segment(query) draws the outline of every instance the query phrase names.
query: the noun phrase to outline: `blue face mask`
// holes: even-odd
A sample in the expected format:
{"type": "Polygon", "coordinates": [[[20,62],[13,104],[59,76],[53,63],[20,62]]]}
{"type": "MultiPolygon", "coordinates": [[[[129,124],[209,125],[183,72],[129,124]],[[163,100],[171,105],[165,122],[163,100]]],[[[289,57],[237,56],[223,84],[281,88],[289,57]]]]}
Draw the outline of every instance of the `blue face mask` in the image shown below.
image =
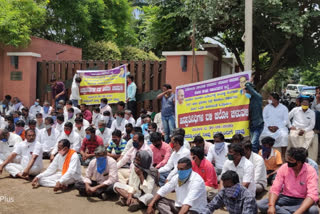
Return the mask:
{"type": "Polygon", "coordinates": [[[105,171],[107,164],[107,158],[105,157],[98,157],[96,158],[97,172],[101,174],[105,171]]]}
{"type": "Polygon", "coordinates": [[[39,102],[35,102],[35,106],[38,106],[39,104],[39,102]]]}
{"type": "Polygon", "coordinates": [[[20,119],[18,118],[14,118],[14,124],[20,119]]]}
{"type": "Polygon", "coordinates": [[[91,139],[91,135],[87,134],[86,137],[87,140],[90,140],[91,139]]]}
{"type": "Polygon", "coordinates": [[[245,93],[245,95],[249,100],[251,98],[251,94],[247,93],[245,93]]]}
{"type": "Polygon", "coordinates": [[[47,114],[49,110],[49,107],[45,106],[43,108],[45,113],[47,114]]]}
{"type": "Polygon", "coordinates": [[[107,105],[105,103],[101,103],[100,106],[102,108],[103,108],[107,105]]]}
{"type": "Polygon", "coordinates": [[[130,138],[132,139],[134,135],[135,134],[130,134],[130,138]]]}
{"type": "Polygon", "coordinates": [[[138,149],[139,145],[139,142],[135,141],[133,141],[133,147],[137,149],[138,149]]]}
{"type": "Polygon", "coordinates": [[[7,108],[6,107],[6,104],[2,104],[3,109],[7,108]]]}
{"type": "Polygon", "coordinates": [[[237,198],[240,193],[241,189],[239,182],[238,184],[235,184],[234,186],[227,188],[225,188],[225,192],[227,197],[230,198],[237,198]]]}
{"type": "Polygon", "coordinates": [[[185,181],[190,175],[192,171],[192,168],[185,170],[178,170],[178,177],[180,181],[185,181]]]}
{"type": "Polygon", "coordinates": [[[0,140],[3,142],[8,142],[8,139],[4,138],[0,140]]]}
{"type": "Polygon", "coordinates": [[[52,116],[52,118],[55,122],[57,118],[56,116],[52,116]]]}

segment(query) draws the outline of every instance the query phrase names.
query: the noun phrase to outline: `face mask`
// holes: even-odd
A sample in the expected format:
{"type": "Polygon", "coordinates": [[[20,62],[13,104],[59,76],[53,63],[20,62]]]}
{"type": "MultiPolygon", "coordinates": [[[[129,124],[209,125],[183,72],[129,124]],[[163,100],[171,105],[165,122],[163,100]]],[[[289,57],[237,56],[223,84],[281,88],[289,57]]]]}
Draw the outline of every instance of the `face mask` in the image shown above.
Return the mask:
{"type": "Polygon", "coordinates": [[[45,106],[44,105],[43,109],[46,114],[48,113],[49,109],[49,107],[45,106]]]}
{"type": "Polygon", "coordinates": [[[268,100],[268,104],[272,104],[272,100],[268,100]]]}
{"type": "Polygon", "coordinates": [[[215,151],[218,155],[219,154],[224,150],[225,146],[224,142],[218,142],[220,143],[217,142],[213,144],[215,145],[215,151]]]}
{"type": "Polygon", "coordinates": [[[139,148],[139,142],[135,141],[133,141],[133,147],[137,149],[139,148]]]}
{"type": "Polygon", "coordinates": [[[105,157],[97,157],[96,160],[97,167],[97,171],[100,175],[101,174],[105,171],[107,164],[107,158],[105,157]]]}
{"type": "Polygon", "coordinates": [[[65,133],[68,137],[71,133],[71,131],[69,130],[64,130],[65,133]]]}
{"type": "Polygon", "coordinates": [[[2,104],[3,109],[7,108],[6,107],[6,104],[2,104]]]}
{"type": "Polygon", "coordinates": [[[134,134],[130,134],[130,135],[131,140],[134,136],[134,134]]]}
{"type": "Polygon", "coordinates": [[[159,144],[155,145],[156,148],[160,149],[162,145],[163,144],[159,144]]]}
{"type": "Polygon", "coordinates": [[[47,130],[51,129],[51,125],[45,125],[45,129],[47,130]]]}
{"type": "Polygon", "coordinates": [[[241,190],[240,185],[239,183],[231,187],[225,188],[225,192],[227,197],[230,198],[237,198],[241,190]]]}
{"type": "Polygon", "coordinates": [[[20,119],[18,118],[14,118],[14,124],[20,119]]]}
{"type": "Polygon", "coordinates": [[[107,105],[105,103],[101,103],[100,106],[102,108],[103,108],[107,105]]]}
{"type": "Polygon", "coordinates": [[[1,139],[2,142],[7,142],[9,141],[5,138],[1,139]]]}
{"type": "Polygon", "coordinates": [[[295,163],[288,162],[287,165],[288,163],[288,167],[292,168],[296,166],[297,166],[297,162],[295,163]]]}
{"type": "Polygon", "coordinates": [[[40,104],[37,102],[35,102],[35,106],[38,106],[40,104]]]}
{"type": "Polygon", "coordinates": [[[17,133],[15,134],[21,135],[24,129],[23,127],[16,127],[15,132],[17,133]]]}
{"type": "Polygon", "coordinates": [[[52,116],[52,118],[55,122],[57,118],[56,116],[52,116]]]}
{"type": "Polygon", "coordinates": [[[103,120],[106,122],[108,122],[110,118],[109,116],[103,116],[103,120]]]}
{"type": "Polygon", "coordinates": [[[125,115],[125,119],[128,120],[130,118],[129,115],[125,115]]]}
{"type": "Polygon", "coordinates": [[[251,98],[251,94],[247,93],[245,93],[245,95],[249,100],[251,98]]]}
{"type": "Polygon", "coordinates": [[[103,133],[105,129],[106,128],[99,128],[100,132],[103,133]]]}
{"type": "Polygon", "coordinates": [[[86,139],[89,140],[91,139],[91,135],[87,134],[86,135],[86,139]]]}
{"type": "Polygon", "coordinates": [[[118,116],[116,117],[116,121],[118,125],[119,126],[120,126],[123,119],[124,118],[122,118],[118,116]]]}
{"type": "Polygon", "coordinates": [[[227,156],[229,160],[234,160],[234,156],[230,154],[227,155],[227,156]]]}
{"type": "Polygon", "coordinates": [[[192,171],[192,168],[185,170],[178,170],[178,175],[179,181],[183,182],[184,183],[189,177],[192,171]]]}
{"type": "Polygon", "coordinates": [[[262,146],[262,155],[264,159],[266,159],[270,156],[271,152],[271,148],[269,148],[262,146]]]}
{"type": "Polygon", "coordinates": [[[73,113],[69,112],[68,113],[68,117],[70,120],[73,116],[73,113]]]}
{"type": "Polygon", "coordinates": [[[305,105],[301,105],[301,106],[303,110],[306,110],[310,107],[306,105],[305,105]]]}

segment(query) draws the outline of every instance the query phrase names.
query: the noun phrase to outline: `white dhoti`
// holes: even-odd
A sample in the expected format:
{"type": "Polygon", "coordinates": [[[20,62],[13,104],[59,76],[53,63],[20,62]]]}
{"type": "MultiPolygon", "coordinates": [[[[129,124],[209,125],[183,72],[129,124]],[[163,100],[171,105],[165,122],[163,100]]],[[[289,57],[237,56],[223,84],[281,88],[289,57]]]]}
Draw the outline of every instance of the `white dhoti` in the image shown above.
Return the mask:
{"type": "MultiPolygon", "coordinates": [[[[143,192],[137,192],[133,194],[133,197],[136,198],[145,205],[146,205],[147,207],[148,203],[150,203],[153,198],[153,194],[148,193],[144,194],[141,193],[143,192]]],[[[132,187],[128,185],[118,182],[116,182],[113,187],[114,192],[118,192],[116,190],[116,188],[122,189],[128,192],[130,192],[132,189],[132,187]]]]}
{"type": "Polygon", "coordinates": [[[121,168],[119,169],[118,170],[118,179],[120,183],[127,184],[128,180],[129,180],[130,172],[130,168],[121,168]]]}
{"type": "Polygon", "coordinates": [[[260,142],[263,138],[267,137],[271,137],[275,139],[275,143],[273,147],[287,147],[288,145],[288,129],[286,127],[280,128],[274,133],[269,130],[268,127],[265,126],[263,131],[261,135],[260,136],[260,142]]]}
{"type": "Polygon", "coordinates": [[[291,130],[290,133],[290,140],[292,147],[302,147],[306,149],[308,149],[310,146],[314,137],[314,132],[313,130],[305,132],[302,136],[299,136],[299,134],[300,130],[291,130]]]}
{"type": "MultiPolygon", "coordinates": [[[[14,163],[10,163],[5,166],[5,169],[11,176],[16,177],[16,176],[18,173],[22,173],[24,171],[25,167],[24,167],[20,164],[14,163]]],[[[35,176],[41,173],[42,167],[40,167],[36,165],[35,165],[33,166],[32,166],[29,172],[29,175],[35,176]]]]}
{"type": "MultiPolygon", "coordinates": [[[[58,172],[54,174],[49,176],[45,176],[40,178],[39,179],[38,183],[42,186],[47,187],[55,187],[56,185],[56,184],[62,176],[61,172],[58,172]]],[[[68,180],[63,182],[62,184],[67,186],[71,184],[73,184],[77,181],[73,178],[71,178],[68,180]]]]}

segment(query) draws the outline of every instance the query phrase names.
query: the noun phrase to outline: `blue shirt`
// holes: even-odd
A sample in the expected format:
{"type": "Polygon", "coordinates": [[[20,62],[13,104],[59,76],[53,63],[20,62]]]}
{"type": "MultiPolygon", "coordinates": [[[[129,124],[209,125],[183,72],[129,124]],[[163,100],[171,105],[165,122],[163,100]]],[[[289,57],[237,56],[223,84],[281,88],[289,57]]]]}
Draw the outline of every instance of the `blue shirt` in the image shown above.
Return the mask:
{"type": "Polygon", "coordinates": [[[161,110],[161,115],[165,117],[172,116],[174,116],[175,115],[174,102],[175,97],[173,93],[171,96],[167,98],[164,96],[162,97],[161,110]]]}
{"type": "Polygon", "coordinates": [[[129,101],[136,101],[136,97],[135,99],[137,87],[135,83],[133,81],[129,86],[128,84],[127,91],[127,98],[129,98],[129,101]]]}

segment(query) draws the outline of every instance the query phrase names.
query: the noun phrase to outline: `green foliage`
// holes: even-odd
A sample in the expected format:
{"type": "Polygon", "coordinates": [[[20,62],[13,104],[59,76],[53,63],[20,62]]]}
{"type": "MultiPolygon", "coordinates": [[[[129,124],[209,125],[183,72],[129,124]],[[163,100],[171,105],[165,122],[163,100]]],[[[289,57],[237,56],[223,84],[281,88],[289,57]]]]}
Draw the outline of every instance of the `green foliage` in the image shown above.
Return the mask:
{"type": "Polygon", "coordinates": [[[29,43],[31,31],[36,28],[42,24],[44,20],[44,16],[46,12],[45,8],[46,1],[42,1],[26,0],[0,0],[0,43],[7,45],[11,45],[15,47],[25,46],[29,43]]]}
{"type": "Polygon", "coordinates": [[[183,12],[185,9],[184,0],[171,0],[169,1],[148,1],[151,3],[147,6],[142,7],[143,12],[140,17],[141,18],[139,28],[139,38],[140,42],[139,46],[144,49],[155,51],[157,55],[161,55],[162,51],[184,50],[191,49],[191,40],[189,39],[191,32],[190,20],[187,15],[183,12]]]}
{"type": "Polygon", "coordinates": [[[128,47],[124,47],[121,52],[122,52],[122,59],[125,60],[151,60],[158,61],[159,59],[155,54],[150,51],[149,53],[146,52],[142,50],[135,47],[127,46],[128,47]]]}
{"type": "Polygon", "coordinates": [[[115,43],[108,41],[110,42],[101,41],[97,42],[91,41],[88,44],[87,48],[88,49],[84,50],[84,57],[82,58],[89,60],[105,60],[103,61],[112,60],[120,60],[121,58],[121,53],[118,47],[115,43]]]}
{"type": "Polygon", "coordinates": [[[48,10],[45,23],[42,27],[34,31],[35,34],[43,38],[79,47],[86,48],[88,41],[102,41],[100,40],[116,42],[120,46],[137,43],[136,35],[131,25],[133,21],[132,9],[127,0],[57,0],[51,0],[46,9],[48,10]]]}
{"type": "Polygon", "coordinates": [[[302,80],[302,84],[305,84],[311,86],[320,86],[320,61],[317,66],[301,71],[300,73],[302,80]]]}

